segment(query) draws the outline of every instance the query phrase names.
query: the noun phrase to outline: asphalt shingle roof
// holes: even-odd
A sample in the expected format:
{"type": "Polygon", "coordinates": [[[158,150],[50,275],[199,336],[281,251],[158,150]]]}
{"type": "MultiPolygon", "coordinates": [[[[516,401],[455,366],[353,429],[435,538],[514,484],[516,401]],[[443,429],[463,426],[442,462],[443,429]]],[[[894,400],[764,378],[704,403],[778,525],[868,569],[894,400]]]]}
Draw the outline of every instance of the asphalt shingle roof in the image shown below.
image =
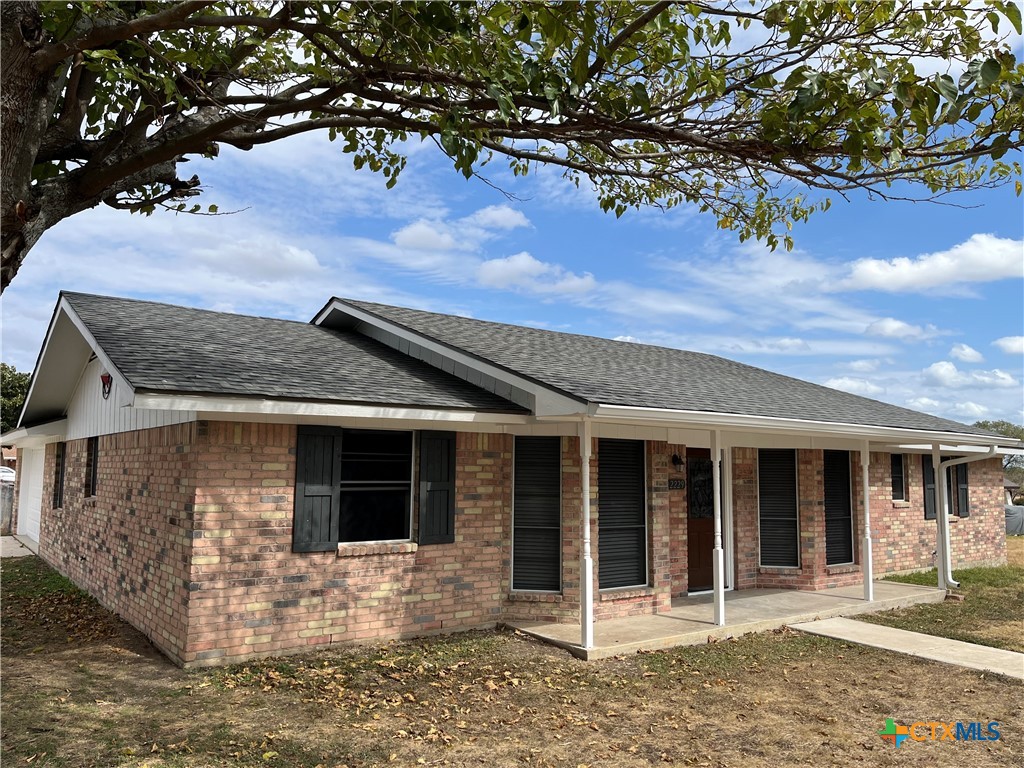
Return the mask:
{"type": "Polygon", "coordinates": [[[800,380],[708,354],[538,329],[358,301],[338,300],[570,395],[592,403],[856,424],[938,432],[991,435],[985,430],[800,380]]]}
{"type": "Polygon", "coordinates": [[[522,412],[521,407],[355,332],[338,332],[301,322],[224,313],[128,299],[64,292],[64,296],[117,368],[137,390],[209,394],[509,412],[522,412]]]}

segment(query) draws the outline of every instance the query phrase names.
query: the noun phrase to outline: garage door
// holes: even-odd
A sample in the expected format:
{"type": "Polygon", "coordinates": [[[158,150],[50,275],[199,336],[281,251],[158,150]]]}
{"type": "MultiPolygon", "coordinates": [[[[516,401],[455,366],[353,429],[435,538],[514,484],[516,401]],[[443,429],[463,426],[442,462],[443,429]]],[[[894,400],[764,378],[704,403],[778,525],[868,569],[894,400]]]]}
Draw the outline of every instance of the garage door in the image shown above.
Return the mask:
{"type": "Polygon", "coordinates": [[[20,484],[18,514],[18,533],[29,537],[38,542],[40,533],[40,513],[42,501],[42,496],[44,461],[44,453],[45,449],[41,448],[23,449],[19,464],[20,484]]]}

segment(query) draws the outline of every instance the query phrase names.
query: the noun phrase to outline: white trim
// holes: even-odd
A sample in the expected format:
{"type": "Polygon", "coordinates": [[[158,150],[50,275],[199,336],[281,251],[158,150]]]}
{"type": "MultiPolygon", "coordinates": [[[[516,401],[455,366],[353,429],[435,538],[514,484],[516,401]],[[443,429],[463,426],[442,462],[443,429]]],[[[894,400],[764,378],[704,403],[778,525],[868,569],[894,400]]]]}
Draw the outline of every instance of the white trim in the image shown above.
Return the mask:
{"type": "Polygon", "coordinates": [[[497,424],[527,424],[531,419],[528,415],[481,412],[466,410],[378,405],[362,405],[345,403],[317,402],[294,400],[274,400],[228,396],[213,396],[178,394],[138,393],[135,397],[134,407],[161,410],[172,410],[227,414],[258,414],[318,417],[389,419],[497,424]]]}
{"type": "Polygon", "coordinates": [[[107,372],[111,374],[118,385],[121,398],[118,402],[119,405],[129,406],[133,404],[134,388],[127,379],[102,349],[98,342],[64,296],[60,300],[59,307],[66,312],[69,319],[100,361],[107,372]]]}
{"type": "MultiPolygon", "coordinates": [[[[657,424],[668,421],[680,423],[716,426],[725,431],[735,428],[739,430],[783,434],[790,432],[801,435],[814,434],[833,438],[840,436],[859,438],[897,439],[902,438],[920,440],[924,439],[949,440],[953,438],[966,440],[968,444],[988,446],[1008,443],[1008,438],[994,435],[990,436],[873,426],[842,422],[831,422],[673,409],[645,408],[600,404],[594,410],[594,419],[637,421],[645,421],[657,424]]],[[[740,447],[739,443],[728,443],[740,447]]]]}
{"type": "Polygon", "coordinates": [[[534,412],[561,416],[586,414],[587,406],[583,399],[570,396],[553,388],[472,355],[453,345],[445,344],[398,323],[349,304],[338,298],[333,298],[314,318],[312,322],[320,327],[333,312],[338,312],[361,323],[385,330],[403,339],[416,344],[427,350],[522,390],[534,397],[534,412]]]}
{"type": "Polygon", "coordinates": [[[11,445],[21,448],[44,446],[51,443],[64,441],[68,424],[68,419],[64,418],[29,427],[19,427],[1,436],[0,441],[5,445],[11,445]]]}

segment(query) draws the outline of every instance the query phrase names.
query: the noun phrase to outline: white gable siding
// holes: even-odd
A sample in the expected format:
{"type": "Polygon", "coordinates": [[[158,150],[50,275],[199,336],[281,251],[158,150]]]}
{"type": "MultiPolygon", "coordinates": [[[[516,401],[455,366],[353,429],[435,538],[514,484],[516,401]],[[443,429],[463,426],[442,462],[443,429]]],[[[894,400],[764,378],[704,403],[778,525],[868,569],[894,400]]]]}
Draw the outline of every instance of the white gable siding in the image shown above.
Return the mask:
{"type": "Polygon", "coordinates": [[[66,439],[70,440],[99,435],[117,433],[164,426],[195,420],[195,413],[190,411],[153,410],[119,406],[118,387],[115,379],[109,398],[103,399],[100,376],[104,371],[101,361],[94,359],[87,364],[69,405],[67,415],[68,422],[66,439]]]}

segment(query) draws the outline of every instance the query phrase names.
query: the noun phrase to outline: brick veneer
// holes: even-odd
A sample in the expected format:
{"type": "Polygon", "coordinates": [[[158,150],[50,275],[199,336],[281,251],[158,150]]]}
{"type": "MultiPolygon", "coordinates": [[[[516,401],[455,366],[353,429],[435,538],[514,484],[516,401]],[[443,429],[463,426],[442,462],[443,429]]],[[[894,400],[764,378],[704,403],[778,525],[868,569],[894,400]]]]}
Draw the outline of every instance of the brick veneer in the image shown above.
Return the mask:
{"type": "MultiPolygon", "coordinates": [[[[562,437],[562,592],[555,594],[511,593],[512,435],[459,433],[456,442],[456,542],[422,547],[411,543],[341,546],[336,553],[293,553],[290,547],[294,500],[296,427],[292,425],[222,422],[198,422],[100,437],[99,485],[94,499],[83,499],[87,440],[68,442],[64,508],[51,511],[54,446],[47,447],[41,522],[42,557],[143,631],[174,661],[192,667],[293,651],[320,644],[390,638],[494,624],[507,619],[579,620],[581,485],[578,438],[562,437]]],[[[790,570],[758,566],[756,449],[736,448],[732,452],[736,587],[822,588],[858,582],[863,516],[858,455],[852,456],[857,565],[832,568],[825,565],[822,451],[798,450],[801,567],[790,570]]],[[[642,588],[596,592],[595,615],[598,619],[667,611],[672,597],[686,592],[686,492],[669,489],[673,454],[685,456],[686,446],[647,442],[648,585],[642,588]]],[[[891,501],[888,454],[871,454],[870,483],[876,573],[931,567],[936,524],[923,518],[920,458],[907,461],[909,501],[891,501]]],[[[1000,461],[993,459],[970,465],[971,518],[951,520],[955,566],[1005,562],[1000,461]]],[[[592,541],[597,577],[600,500],[596,438],[591,465],[592,541]]]]}
{"type": "Polygon", "coordinates": [[[52,509],[56,445],[46,446],[40,527],[40,555],[50,564],[146,634],[166,654],[179,663],[187,661],[187,630],[190,595],[188,588],[193,542],[193,505],[195,482],[196,423],[187,423],[168,427],[100,436],[97,486],[94,497],[84,498],[88,439],[66,442],[65,480],[62,509],[52,509]]]}
{"type": "Polygon", "coordinates": [[[511,436],[459,433],[456,442],[456,543],[444,545],[342,546],[337,553],[292,553],[291,544],[296,439],[294,426],[210,422],[204,429],[197,462],[209,468],[200,474],[196,499],[196,532],[186,665],[202,665],[290,651],[317,644],[399,637],[439,630],[492,626],[500,620],[502,597],[507,593],[505,520],[511,503],[511,436]]]}

